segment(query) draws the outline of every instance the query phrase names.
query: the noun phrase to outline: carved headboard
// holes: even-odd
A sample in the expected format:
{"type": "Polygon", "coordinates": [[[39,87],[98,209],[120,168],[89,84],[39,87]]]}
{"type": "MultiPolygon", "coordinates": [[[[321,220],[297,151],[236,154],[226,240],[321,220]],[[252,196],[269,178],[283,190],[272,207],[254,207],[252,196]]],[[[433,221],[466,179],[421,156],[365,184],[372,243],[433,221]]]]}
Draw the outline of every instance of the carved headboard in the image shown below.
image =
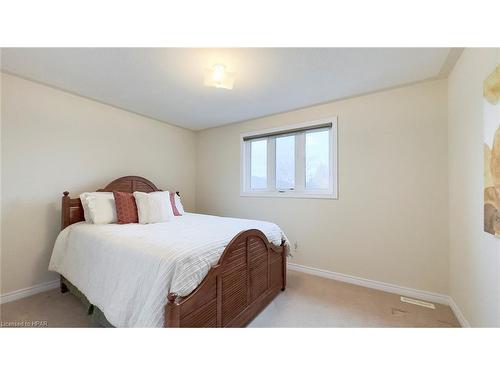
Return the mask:
{"type": "MultiPolygon", "coordinates": [[[[136,176],[126,176],[117,179],[108,184],[106,187],[96,190],[99,192],[109,192],[116,191],[132,193],[136,191],[147,193],[157,191],[161,191],[150,181],[142,177],[136,176]]],[[[61,230],[74,223],[84,221],[84,214],[82,204],[80,198],[72,198],[69,196],[69,192],[65,191],[62,198],[61,225],[61,230]]],[[[179,192],[176,192],[179,196],[179,192]]]]}

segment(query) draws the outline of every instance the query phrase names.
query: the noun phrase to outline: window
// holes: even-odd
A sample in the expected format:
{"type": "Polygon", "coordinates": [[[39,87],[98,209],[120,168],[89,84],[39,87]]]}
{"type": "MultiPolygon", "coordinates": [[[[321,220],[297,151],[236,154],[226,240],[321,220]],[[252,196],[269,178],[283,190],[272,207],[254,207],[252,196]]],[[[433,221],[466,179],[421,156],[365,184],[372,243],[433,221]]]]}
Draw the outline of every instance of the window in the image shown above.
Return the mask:
{"type": "Polygon", "coordinates": [[[295,135],[288,135],[286,136],[278,137],[275,139],[276,145],[276,189],[280,190],[289,189],[289,190],[294,189],[295,185],[295,135]]]}
{"type": "Polygon", "coordinates": [[[305,181],[306,189],[329,189],[330,160],[329,155],[330,152],[329,137],[330,139],[329,130],[322,130],[320,131],[305,132],[306,143],[305,144],[305,171],[306,177],[305,181]]]}
{"type": "Polygon", "coordinates": [[[246,133],[241,136],[241,194],[245,196],[268,196],[314,198],[337,198],[337,122],[335,118],[268,130],[264,132],[246,133]]]}
{"type": "Polygon", "coordinates": [[[267,139],[262,139],[251,142],[251,149],[250,151],[251,155],[250,159],[251,171],[251,178],[250,189],[263,189],[267,188],[267,139]]]}

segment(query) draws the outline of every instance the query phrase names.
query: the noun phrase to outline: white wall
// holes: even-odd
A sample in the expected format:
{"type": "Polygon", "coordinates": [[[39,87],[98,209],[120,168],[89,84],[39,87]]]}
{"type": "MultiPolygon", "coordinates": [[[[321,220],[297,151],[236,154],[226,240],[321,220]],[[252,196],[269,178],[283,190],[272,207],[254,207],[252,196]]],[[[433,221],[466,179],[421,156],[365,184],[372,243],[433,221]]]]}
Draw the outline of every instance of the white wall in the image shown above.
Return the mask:
{"type": "Polygon", "coordinates": [[[466,49],[457,63],[448,80],[449,141],[450,241],[450,288],[451,296],[458,305],[465,317],[472,326],[500,326],[500,240],[483,232],[483,98],[482,93],[483,81],[493,70],[500,61],[500,49],[466,49]]]}
{"type": "Polygon", "coordinates": [[[196,196],[197,210],[204,213],[269,220],[279,224],[299,247],[291,262],[323,269],[435,292],[448,293],[448,228],[447,131],[447,85],[445,79],[387,91],[208,130],[197,133],[197,183],[196,196]],[[338,115],[339,143],[339,200],[239,197],[240,150],[239,135],[243,132],[274,127],[338,115]]]}
{"type": "Polygon", "coordinates": [[[2,231],[1,248],[1,290],[2,294],[55,279],[56,275],[47,271],[51,250],[60,228],[60,199],[64,190],[69,190],[72,196],[102,187],[115,178],[126,175],[142,175],[164,189],[180,190],[187,209],[194,209],[195,199],[195,134],[191,131],[172,126],[55,89],[6,74],[1,74],[1,133],[2,183],[1,222],[2,231]]]}

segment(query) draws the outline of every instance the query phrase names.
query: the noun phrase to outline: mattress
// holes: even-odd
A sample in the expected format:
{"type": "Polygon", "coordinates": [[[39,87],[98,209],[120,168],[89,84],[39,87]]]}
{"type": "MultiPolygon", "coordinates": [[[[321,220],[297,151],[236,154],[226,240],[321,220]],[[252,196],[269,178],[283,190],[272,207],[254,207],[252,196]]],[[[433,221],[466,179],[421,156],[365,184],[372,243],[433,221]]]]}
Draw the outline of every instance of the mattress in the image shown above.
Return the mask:
{"type": "Polygon", "coordinates": [[[260,229],[273,244],[280,245],[284,240],[287,245],[288,240],[279,226],[269,222],[186,213],[165,223],[143,225],[139,224],[114,224],[98,225],[82,222],[71,225],[63,230],[57,238],[49,265],[49,270],[58,272],[82,292],[91,304],[99,308],[114,327],[162,327],[164,322],[164,309],[169,291],[185,297],[200,284],[212,266],[216,264],[230,240],[241,231],[251,229],[260,229]]]}

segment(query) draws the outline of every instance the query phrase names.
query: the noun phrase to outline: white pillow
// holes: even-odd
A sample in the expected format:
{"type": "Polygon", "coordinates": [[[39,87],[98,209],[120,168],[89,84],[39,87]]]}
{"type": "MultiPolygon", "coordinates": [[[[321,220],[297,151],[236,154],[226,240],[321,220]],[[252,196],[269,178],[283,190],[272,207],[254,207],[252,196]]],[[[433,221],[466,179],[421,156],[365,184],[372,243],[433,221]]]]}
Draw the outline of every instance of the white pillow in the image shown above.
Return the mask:
{"type": "Polygon", "coordinates": [[[146,224],[166,222],[171,220],[174,216],[170,200],[170,193],[166,190],[161,192],[154,192],[150,193],[134,192],[133,194],[136,201],[138,216],[139,224],[146,224]]]}
{"type": "Polygon", "coordinates": [[[185,213],[181,200],[180,196],[177,194],[175,194],[175,205],[178,211],[181,215],[184,215],[185,213]]]}
{"type": "MultiPolygon", "coordinates": [[[[114,202],[114,197],[112,192],[86,192],[79,195],[83,208],[85,221],[88,223],[92,224],[93,222],[91,214],[88,206],[87,199],[89,197],[106,197],[109,199],[113,199],[113,204],[114,202]]],[[[116,207],[115,210],[116,212],[116,207]]]]}
{"type": "Polygon", "coordinates": [[[116,223],[117,219],[116,206],[113,194],[111,192],[111,196],[105,195],[91,195],[86,197],[86,201],[92,222],[94,224],[105,224],[116,223]]]}

